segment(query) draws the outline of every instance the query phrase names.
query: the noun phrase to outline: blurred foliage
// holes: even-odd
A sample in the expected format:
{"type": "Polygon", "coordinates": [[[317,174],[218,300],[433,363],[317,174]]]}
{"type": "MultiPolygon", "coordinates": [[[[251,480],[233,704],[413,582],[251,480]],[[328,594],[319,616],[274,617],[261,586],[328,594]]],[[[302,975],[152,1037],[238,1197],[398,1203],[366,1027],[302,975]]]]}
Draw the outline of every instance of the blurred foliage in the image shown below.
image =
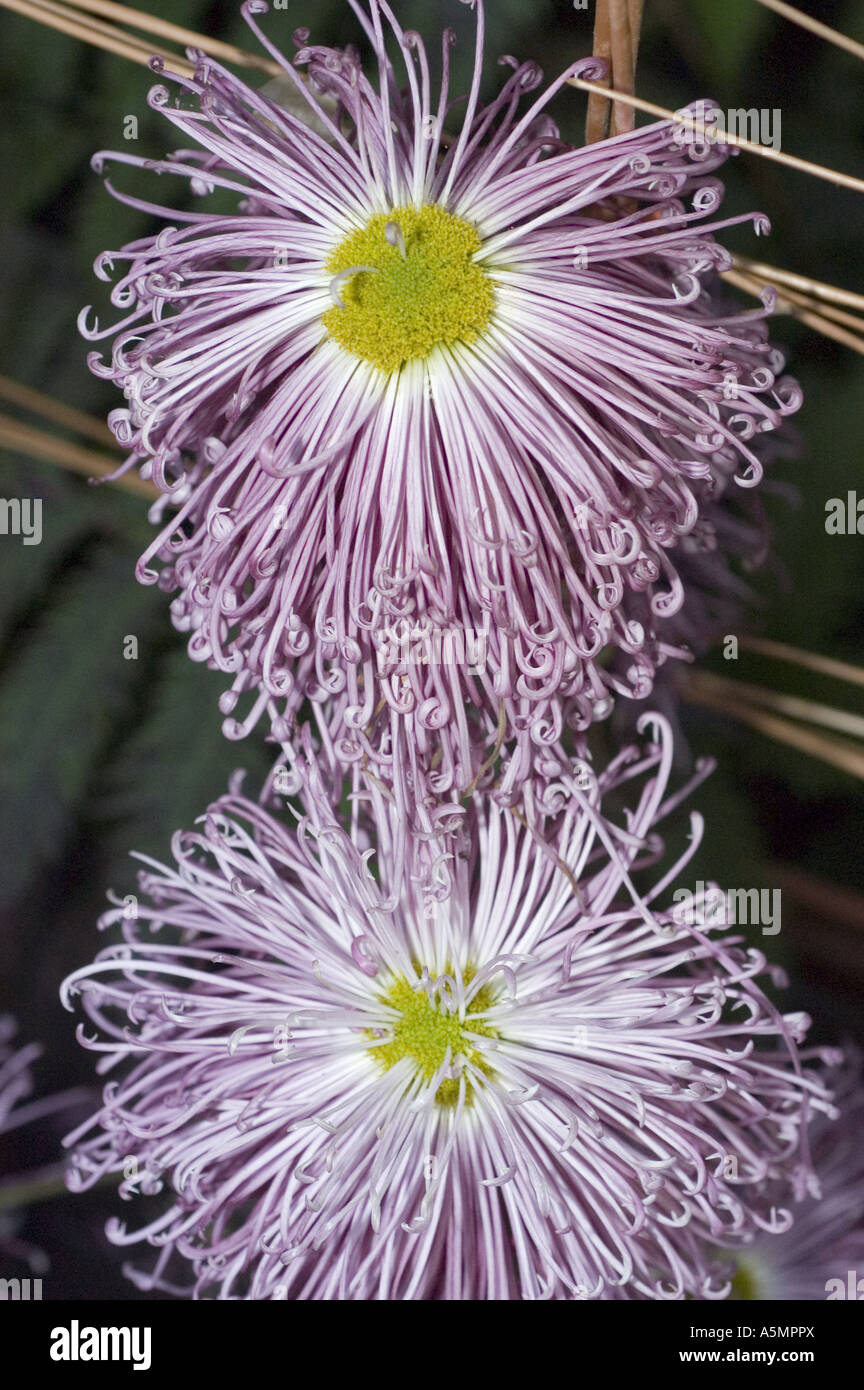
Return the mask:
{"type": "MultiPolygon", "coordinates": [[[[94,923],[109,885],[122,894],[135,888],[129,849],[165,855],[173,831],[201,813],[237,765],[248,768],[253,787],[270,761],[261,737],[230,745],[220,733],[219,677],[190,662],[170,625],[164,594],[136,586],[133,565],[149,534],[141,501],[11,454],[0,458],[0,495],[43,498],[44,539],[37,547],[0,535],[0,1006],[20,1015],[23,1035],[47,1042],[40,1078],[45,1088],[91,1077],[91,1060],[72,1043],[72,1024],[55,1003],[59,979],[94,953],[94,923]],[[124,640],[138,637],[138,659],[124,659],[124,640]]],[[[124,117],[139,117],[138,149],[158,157],[170,147],[173,132],[146,104],[149,73],[4,11],[0,15],[0,47],[3,276],[0,280],[1,372],[101,416],[117,402],[112,388],[89,375],[75,322],[80,307],[103,294],[90,272],[96,254],[148,231],[148,218],[110,198],[88,164],[94,150],[122,146],[124,117]]],[[[864,123],[864,72],[860,64],[746,0],[648,0],[637,87],[642,95],[673,108],[704,94],[725,106],[781,108],[785,150],[860,174],[864,123]]],[[[798,494],[771,498],[776,561],[753,625],[769,636],[862,664],[862,539],[825,534],[825,502],[864,481],[863,360],[784,319],[775,328],[805,389],[800,457],[775,468],[774,480],[798,494]]],[[[692,873],[733,885],[770,884],[768,864],[782,858],[825,878],[864,888],[857,849],[864,835],[864,790],[853,780],[714,715],[692,709],[683,712],[683,733],[695,752],[713,754],[721,766],[695,798],[707,821],[707,836],[692,873]]],[[[864,199],[751,156],[731,160],[726,177],[730,212],[757,207],[771,216],[775,235],[757,244],[748,230],[735,229],[733,248],[859,291],[864,199]]],[[[499,80],[494,55],[535,56],[549,74],[590,51],[593,16],[564,0],[488,0],[487,90],[499,80]]],[[[79,1250],[103,1212],[98,1193],[54,1223],[37,1211],[30,1224],[44,1244],[50,1227],[58,1286],[82,1297],[126,1292],[114,1254],[83,1268],[79,1250]]],[[[470,74],[473,16],[458,0],[396,0],[397,14],[431,41],[446,24],[456,28],[455,89],[464,89],[470,74]]],[[[357,41],[359,31],[343,0],[296,0],[264,21],[275,36],[306,24],[319,42],[357,41]]],[[[150,11],[253,48],[233,0],[149,0],[150,11]]],[[[862,693],[742,654],[733,675],[860,709],[862,693]]],[[[796,989],[818,1016],[820,1033],[829,1037],[848,1021],[819,986],[798,977],[796,989]]],[[[862,39],[859,3],[810,3],[807,9],[862,39]]],[[[567,91],[553,109],[565,135],[580,141],[585,98],[567,91]]],[[[717,654],[709,664],[727,676],[732,665],[717,654]]],[[[141,189],[134,171],[125,171],[123,187],[141,189]]],[[[19,1160],[32,1160],[24,1137],[19,1160]]]]}

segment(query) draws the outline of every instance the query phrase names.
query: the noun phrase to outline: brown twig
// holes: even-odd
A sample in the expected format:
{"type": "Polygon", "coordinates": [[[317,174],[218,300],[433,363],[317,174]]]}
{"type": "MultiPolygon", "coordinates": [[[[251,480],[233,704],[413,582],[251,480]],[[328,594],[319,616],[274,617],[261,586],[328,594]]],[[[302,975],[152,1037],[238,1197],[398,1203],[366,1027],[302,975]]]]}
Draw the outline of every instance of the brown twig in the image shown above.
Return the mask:
{"type": "Polygon", "coordinates": [[[784,861],[778,861],[770,866],[771,880],[778,883],[783,893],[817,915],[833,918],[860,931],[864,931],[864,896],[855,891],[813,876],[794,865],[784,861]]]}
{"type": "Polygon", "coordinates": [[[116,447],[116,442],[108,426],[102,421],[35,389],[8,378],[0,376],[0,399],[37,415],[75,433],[92,439],[99,443],[116,447]]]}
{"type": "MultiPolygon", "coordinates": [[[[610,0],[596,0],[595,19],[593,39],[593,56],[602,60],[611,66],[611,29],[610,0]]],[[[590,94],[587,106],[585,143],[590,144],[606,138],[609,104],[607,98],[596,91],[590,94]]],[[[611,86],[611,71],[609,76],[596,85],[607,88],[611,86]]]]}
{"type": "Polygon", "coordinates": [[[0,6],[35,20],[70,36],[128,59],[142,66],[149,66],[151,56],[160,56],[177,74],[189,76],[193,74],[193,67],[186,59],[168,50],[147,44],[115,27],[84,18],[73,10],[50,0],[0,0],[0,6]]]}
{"type": "Polygon", "coordinates": [[[772,284],[781,285],[797,290],[816,299],[857,309],[864,312],[864,295],[843,289],[795,272],[791,272],[742,255],[735,255],[733,259],[736,267],[753,276],[772,284]]]}
{"type": "Polygon", "coordinates": [[[705,671],[691,672],[690,680],[698,690],[747,702],[803,722],[813,724],[864,741],[864,717],[823,703],[789,695],[775,689],[721,676],[705,671]]]}
{"type": "Polygon", "coordinates": [[[699,678],[705,673],[693,673],[686,682],[685,693],[689,700],[738,721],[775,740],[864,781],[864,751],[849,740],[805,728],[782,716],[749,705],[743,700],[736,700],[717,692],[699,678]]]}
{"type": "MultiPolygon", "coordinates": [[[[633,94],[635,87],[635,63],[634,48],[630,25],[630,11],[628,0],[610,0],[612,64],[612,89],[633,94]]],[[[635,113],[632,108],[613,103],[610,118],[610,135],[614,136],[634,129],[635,113]]]]}
{"type": "MultiPolygon", "coordinates": [[[[71,443],[26,424],[0,416],[0,447],[7,449],[88,477],[105,478],[116,471],[120,461],[97,451],[71,443]]],[[[154,485],[140,478],[138,474],[130,472],[113,480],[117,486],[152,500],[161,495],[154,485]]]]}
{"type": "Polygon", "coordinates": [[[490,754],[482,764],[473,780],[462,796],[467,797],[474,792],[484,774],[495,762],[505,739],[507,728],[507,715],[505,706],[502,701],[499,706],[499,719],[494,746],[490,754]]]}
{"type": "Polygon", "coordinates": [[[510,806],[510,811],[519,824],[531,835],[542,851],[546,853],[565,877],[573,890],[577,899],[581,901],[581,895],[578,883],[569,867],[559,856],[555,854],[551,847],[528,822],[520,810],[514,806],[510,806]]]}
{"type": "Polygon", "coordinates": [[[745,649],[772,658],[790,663],[829,677],[834,678],[857,685],[864,686],[864,669],[848,663],[771,639],[749,636],[740,638],[740,645],[745,649]]]}
{"type": "Polygon", "coordinates": [[[807,14],[786,3],[782,0],[758,0],[756,1],[791,22],[810,31],[816,35],[864,60],[864,45],[840,33],[807,14]]]}
{"type": "MultiPolygon", "coordinates": [[[[823,319],[849,327],[859,334],[864,335],[864,317],[844,311],[784,286],[771,285],[778,291],[777,303],[801,307],[819,315],[823,319]]],[[[762,289],[771,282],[759,280],[754,277],[742,276],[746,280],[762,289]]]]}
{"type": "MultiPolygon", "coordinates": [[[[779,289],[775,312],[791,316],[828,338],[864,355],[864,320],[857,320],[851,315],[844,315],[834,309],[821,313],[812,301],[794,291],[779,289]],[[844,320],[858,330],[857,334],[849,331],[834,320],[844,320]]],[[[755,297],[760,297],[768,282],[733,271],[724,272],[723,279],[755,297]]]]}
{"type": "Polygon", "coordinates": [[[112,0],[68,0],[69,6],[104,17],[172,41],[186,47],[198,48],[216,58],[240,66],[253,68],[272,76],[279,76],[283,71],[275,61],[262,55],[250,53],[232,44],[200,34],[169,21],[112,0]]]}
{"type": "MultiPolygon", "coordinates": [[[[864,192],[864,180],[811,162],[724,131],[722,137],[722,144],[739,148],[842,187],[846,187],[858,192],[864,192]]],[[[616,99],[648,114],[683,125],[709,142],[717,140],[717,128],[706,126],[691,115],[676,112],[628,94],[621,92],[616,94],[616,99]]],[[[604,93],[603,86],[571,76],[567,81],[569,85],[589,93],[604,93]]]]}
{"type": "MultiPolygon", "coordinates": [[[[632,94],[635,89],[635,71],[644,0],[597,0],[594,31],[593,54],[609,64],[609,77],[598,84],[604,88],[632,94]]],[[[589,98],[586,122],[586,144],[605,138],[608,130],[612,136],[628,132],[634,128],[635,113],[631,107],[617,103],[612,103],[604,96],[594,93],[589,98]]]]}

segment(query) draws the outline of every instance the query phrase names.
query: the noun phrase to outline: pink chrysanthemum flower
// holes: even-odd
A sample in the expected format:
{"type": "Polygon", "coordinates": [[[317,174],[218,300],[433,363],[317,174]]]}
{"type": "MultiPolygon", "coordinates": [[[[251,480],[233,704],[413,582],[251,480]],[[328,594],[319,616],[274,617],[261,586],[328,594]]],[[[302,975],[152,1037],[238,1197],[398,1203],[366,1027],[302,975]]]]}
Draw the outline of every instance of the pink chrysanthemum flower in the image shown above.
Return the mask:
{"type": "MultiPolygon", "coordinates": [[[[475,74],[463,109],[448,96],[449,31],[444,33],[444,83],[435,98],[423,45],[380,0],[352,0],[379,69],[374,87],[354,51],[311,47],[303,30],[293,65],[260,33],[315,120],[309,125],[198,53],[196,75],[153,90],[151,99],[190,146],[158,163],[125,153],[97,157],[183,177],[197,194],[218,188],[239,196],[236,212],[182,212],[118,193],[169,225],[96,263],[105,280],[116,261],[128,266],[111,295],[124,321],[86,336],[115,339],[110,363],[92,354],[92,368],[122,386],[130,404],[111,417],[118,438],[170,499],[170,519],[139,564],[139,576],[177,592],[172,612],[194,655],[234,677],[221,703],[229,736],[241,736],[267,708],[283,737],[304,698],[334,703],[337,745],[391,786],[411,782],[402,810],[467,787],[506,737],[513,787],[530,777],[534,749],[607,713],[614,692],[643,694],[664,651],[657,631],[683,601],[674,548],[693,531],[721,473],[751,487],[762,474],[756,442],[799,402],[766,335],[763,311],[718,311],[709,288],[728,258],[712,234],[747,217],[713,220],[723,188],[711,175],[729,151],[687,144],[669,121],[579,150],[561,141],[547,107],[571,75],[598,76],[595,59],[573,65],[525,105],[542,78],[534,63],[518,63],[493,102],[482,106],[483,2],[478,0],[475,74]],[[405,622],[434,655],[405,658],[405,622]],[[435,659],[436,643],[457,650],[455,658],[435,659]]],[[[252,29],[265,4],[243,6],[252,29]]]]}
{"type": "Polygon", "coordinates": [[[137,920],[109,911],[103,925],[123,925],[123,940],[68,980],[65,998],[80,994],[96,1036],[78,1032],[112,1074],[99,1112],[74,1135],[73,1187],[123,1172],[123,1194],[163,1194],[137,1231],[113,1222],[110,1238],[124,1245],[147,1240],[161,1249],[153,1274],[136,1276],[142,1287],[183,1285],[177,1269],[189,1262],[194,1292],[222,1297],[374,1300],[582,1298],[621,1288],[652,1298],[723,1297],[711,1245],[787,1224],[775,1192],[807,1180],[802,1121],[826,1100],[823,1086],[799,1065],[795,1048],[807,1019],[778,1014],[757,983],[765,958],[724,934],[683,927],[661,905],[701,835],[697,816],[683,858],[660,869],[653,887],[636,890],[665,855],[655,827],[681,799],[666,788],[671,751],[667,726],[656,722],[657,742],[624,751],[600,776],[561,769],[557,782],[535,787],[531,823],[477,797],[469,813],[469,847],[454,867],[454,892],[437,903],[403,880],[392,893],[390,863],[397,813],[384,797],[355,808],[351,834],[339,827],[315,763],[298,768],[305,806],[296,834],[232,790],[191,833],[176,835],[172,868],[146,861],[137,920]],[[603,804],[624,797],[632,806],[621,824],[610,818],[603,804]]]}
{"type": "Polygon", "coordinates": [[[794,1224],[787,1233],[752,1239],[745,1252],[737,1253],[732,1296],[742,1299],[808,1301],[851,1298],[861,1301],[864,1290],[864,1256],[864,1089],[862,1085],[860,1056],[853,1050],[846,1062],[836,1062],[827,1078],[833,1089],[839,1120],[820,1113],[814,1121],[809,1138],[813,1165],[819,1188],[797,1211],[794,1224]]]}

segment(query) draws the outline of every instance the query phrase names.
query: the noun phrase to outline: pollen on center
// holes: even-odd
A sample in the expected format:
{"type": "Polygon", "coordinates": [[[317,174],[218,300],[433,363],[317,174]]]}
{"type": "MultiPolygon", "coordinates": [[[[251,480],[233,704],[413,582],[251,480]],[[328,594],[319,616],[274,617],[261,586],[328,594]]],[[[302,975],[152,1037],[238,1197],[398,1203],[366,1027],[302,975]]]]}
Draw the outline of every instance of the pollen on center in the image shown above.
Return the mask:
{"type": "MultiPolygon", "coordinates": [[[[372,1056],[386,1071],[404,1058],[410,1059],[423,1079],[429,1082],[444,1064],[449,1047],[451,1061],[461,1058],[468,1061],[486,1076],[494,1074],[483,1054],[474,1044],[477,1037],[497,1037],[496,1031],[482,1018],[493,1001],[490,986],[482,986],[468,1003],[464,1020],[456,1013],[447,1012],[438,1000],[405,978],[396,978],[382,995],[382,1002],[397,1012],[398,1018],[390,1025],[391,1039],[369,1050],[372,1056]]],[[[443,1079],[436,1092],[435,1099],[440,1106],[453,1107],[458,1103],[460,1084],[457,1077],[443,1079]]],[[[465,1104],[471,1104],[474,1088],[466,1077],[465,1104]]],[[[465,984],[469,983],[473,972],[469,968],[464,974],[465,984]]]]}
{"type": "Polygon", "coordinates": [[[323,321],[329,335],[344,348],[389,373],[396,371],[408,360],[426,358],[437,346],[473,342],[487,329],[495,297],[490,277],[474,259],[482,244],[475,226],[432,203],[419,208],[404,207],[373,216],[363,228],[349,234],[336,248],[326,263],[326,270],[339,278],[339,304],[324,314],[323,321]]]}

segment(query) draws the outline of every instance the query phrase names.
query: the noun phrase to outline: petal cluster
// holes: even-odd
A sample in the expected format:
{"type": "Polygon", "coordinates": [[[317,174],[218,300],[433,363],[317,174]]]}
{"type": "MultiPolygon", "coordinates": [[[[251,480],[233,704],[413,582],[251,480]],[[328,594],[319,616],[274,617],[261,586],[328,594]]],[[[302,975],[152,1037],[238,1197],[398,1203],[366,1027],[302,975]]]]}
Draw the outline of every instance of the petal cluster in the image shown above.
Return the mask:
{"type": "Polygon", "coordinates": [[[730,151],[682,142],[677,125],[664,121],[583,149],[562,141],[547,108],[571,75],[598,76],[595,60],[584,60],[544,87],[536,64],[516,63],[494,100],[482,105],[483,9],[478,1],[476,71],[460,121],[447,89],[451,33],[445,33],[443,87],[433,94],[424,45],[378,0],[355,6],[379,70],[373,85],[354,51],[315,47],[301,30],[293,64],[260,33],[258,0],[244,12],[310,113],[308,123],[198,53],[195,74],[154,88],[150,99],[179,133],[182,150],[158,162],[118,153],[96,160],[146,168],[203,196],[203,210],[184,211],[111,190],[164,220],[163,229],[99,260],[102,278],[121,268],[111,296],[123,319],[107,328],[81,321],[88,338],[114,340],[108,361],[93,353],[93,370],[114,380],[128,400],[111,418],[128,459],[163,490],[159,534],[139,563],[139,578],[172,592],[174,624],[189,635],[189,654],[226,673],[225,733],[238,738],[262,718],[286,741],[305,701],[316,703],[334,749],[392,790],[411,825],[421,822],[418,809],[493,779],[506,799],[529,783],[537,751],[607,715],[616,695],[646,696],[660,664],[683,649],[673,621],[682,608],[688,548],[703,546],[720,493],[760,482],[765,441],[800,399],[765,331],[766,308],[733,311],[716,296],[717,273],[730,263],[715,234],[734,223],[765,218],[718,217],[723,187],[713,174],[730,151]],[[348,348],[327,328],[380,265],[333,270],[340,247],[381,225],[381,255],[406,254],[399,209],[434,209],[477,232],[471,268],[492,291],[488,324],[388,370],[348,348]],[[213,192],[235,205],[210,211],[213,192]]]}

